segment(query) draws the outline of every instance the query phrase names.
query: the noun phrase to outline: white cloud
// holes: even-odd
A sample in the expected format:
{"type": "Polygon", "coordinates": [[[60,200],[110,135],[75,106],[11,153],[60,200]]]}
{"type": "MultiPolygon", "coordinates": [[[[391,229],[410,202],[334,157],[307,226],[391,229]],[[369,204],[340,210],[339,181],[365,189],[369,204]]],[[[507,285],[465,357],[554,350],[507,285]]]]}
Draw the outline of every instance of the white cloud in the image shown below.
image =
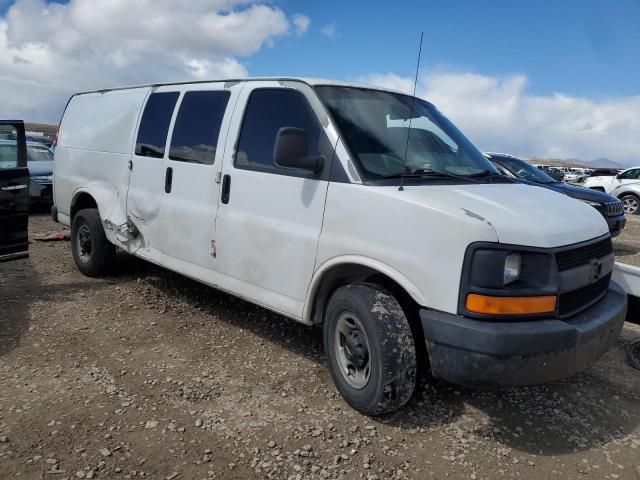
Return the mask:
{"type": "MultiPolygon", "coordinates": [[[[543,96],[527,93],[527,76],[518,74],[501,77],[493,77],[470,73],[453,73],[431,72],[420,76],[418,84],[417,95],[432,102],[455,123],[483,150],[500,151],[524,156],[531,155],[590,160],[602,157],[624,162],[637,162],[640,150],[640,95],[598,101],[559,93],[543,96]]],[[[413,79],[389,73],[372,75],[362,80],[369,83],[411,93],[413,89],[413,79]]]]}
{"type": "Polygon", "coordinates": [[[281,9],[259,0],[70,0],[68,4],[47,3],[43,0],[17,0],[0,20],[0,117],[16,117],[34,121],[57,121],[68,96],[74,91],[148,82],[246,76],[248,71],[237,58],[253,55],[265,46],[271,46],[280,37],[293,34],[301,35],[308,29],[310,20],[300,13],[289,18],[281,9]]]}
{"type": "Polygon", "coordinates": [[[337,35],[337,26],[336,22],[332,22],[328,24],[327,24],[320,29],[321,33],[329,38],[335,38],[337,35]]]}
{"type": "Polygon", "coordinates": [[[297,36],[306,33],[310,25],[310,20],[307,16],[300,14],[296,14],[292,16],[292,22],[295,28],[297,36]]]}

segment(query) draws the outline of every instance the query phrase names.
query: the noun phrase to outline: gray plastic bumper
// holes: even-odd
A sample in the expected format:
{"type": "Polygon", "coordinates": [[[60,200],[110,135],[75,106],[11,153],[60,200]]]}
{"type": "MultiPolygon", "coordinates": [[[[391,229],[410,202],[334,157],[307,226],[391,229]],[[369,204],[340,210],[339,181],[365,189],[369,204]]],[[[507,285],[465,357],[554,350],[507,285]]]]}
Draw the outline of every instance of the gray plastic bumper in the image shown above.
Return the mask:
{"type": "Polygon", "coordinates": [[[538,384],[569,377],[585,369],[593,363],[615,343],[623,327],[627,306],[626,293],[613,281],[605,297],[590,308],[568,319],[547,319],[531,321],[516,321],[494,322],[477,320],[455,315],[427,310],[421,310],[420,315],[432,369],[433,375],[455,383],[470,385],[527,385],[538,384]]]}

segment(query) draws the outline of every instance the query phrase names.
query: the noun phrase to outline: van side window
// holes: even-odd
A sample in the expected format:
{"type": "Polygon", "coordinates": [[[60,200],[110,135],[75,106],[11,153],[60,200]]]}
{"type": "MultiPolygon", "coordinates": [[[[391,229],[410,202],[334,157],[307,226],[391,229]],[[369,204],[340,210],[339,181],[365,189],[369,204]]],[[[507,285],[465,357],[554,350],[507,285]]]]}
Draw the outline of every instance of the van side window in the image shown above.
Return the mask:
{"type": "Polygon", "coordinates": [[[305,129],[308,135],[309,155],[319,155],[319,141],[322,131],[316,116],[304,96],[300,92],[289,89],[256,89],[250,96],[243,121],[238,143],[238,149],[234,165],[239,168],[278,173],[289,170],[275,164],[273,158],[276,136],[279,129],[283,127],[295,127],[305,129]]]}
{"type": "Polygon", "coordinates": [[[169,158],[173,160],[210,165],[214,163],[218,139],[224,114],[230,95],[228,91],[192,91],[186,93],[183,97],[173,131],[169,154],[169,158]]]}
{"type": "Polygon", "coordinates": [[[146,104],[142,117],[138,133],[135,150],[136,155],[160,158],[164,157],[164,152],[170,123],[172,115],[179,93],[177,92],[162,92],[151,94],[146,104]]]}

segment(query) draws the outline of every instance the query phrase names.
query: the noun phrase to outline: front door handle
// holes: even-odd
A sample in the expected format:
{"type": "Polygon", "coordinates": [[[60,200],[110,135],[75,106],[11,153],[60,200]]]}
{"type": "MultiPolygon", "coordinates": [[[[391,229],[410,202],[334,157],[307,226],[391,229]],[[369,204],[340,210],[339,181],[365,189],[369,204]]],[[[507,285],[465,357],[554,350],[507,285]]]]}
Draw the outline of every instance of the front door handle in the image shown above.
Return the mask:
{"type": "Polygon", "coordinates": [[[230,175],[226,174],[223,178],[221,192],[221,200],[223,204],[228,204],[230,196],[230,190],[231,180],[230,175]]]}
{"type": "Polygon", "coordinates": [[[166,170],[165,181],[165,193],[170,193],[172,188],[172,183],[173,171],[172,167],[168,167],[166,170]]]}
{"type": "Polygon", "coordinates": [[[3,191],[15,191],[25,189],[27,188],[27,185],[23,184],[21,185],[13,185],[1,187],[3,191]]]}

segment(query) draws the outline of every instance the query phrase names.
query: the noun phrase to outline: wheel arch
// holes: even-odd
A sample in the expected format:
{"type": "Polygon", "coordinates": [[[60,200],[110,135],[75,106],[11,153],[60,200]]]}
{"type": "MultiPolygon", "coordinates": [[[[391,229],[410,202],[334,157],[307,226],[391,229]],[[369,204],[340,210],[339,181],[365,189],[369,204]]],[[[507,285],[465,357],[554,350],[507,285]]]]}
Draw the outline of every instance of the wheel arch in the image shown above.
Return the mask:
{"type": "MultiPolygon", "coordinates": [[[[624,197],[628,197],[630,196],[636,199],[639,204],[640,204],[640,193],[637,192],[633,190],[625,190],[620,193],[616,193],[615,195],[619,200],[623,200],[624,197]]],[[[632,214],[637,215],[640,213],[640,209],[633,212],[626,212],[625,210],[625,214],[632,214]]]]}
{"type": "Polygon", "coordinates": [[[80,189],[75,192],[72,198],[70,209],[70,222],[72,223],[75,216],[80,210],[90,208],[95,208],[99,210],[99,207],[94,195],[88,191],[84,189],[80,189]]]}
{"type": "Polygon", "coordinates": [[[620,193],[616,193],[616,197],[620,199],[625,196],[627,195],[631,195],[639,199],[640,201],[640,193],[630,190],[625,190],[620,193]]]}
{"type": "Polygon", "coordinates": [[[325,306],[332,292],[342,285],[356,281],[364,281],[381,285],[392,293],[405,309],[415,309],[419,306],[426,305],[426,300],[419,290],[411,281],[391,267],[368,257],[354,256],[345,256],[331,259],[323,264],[316,270],[309,289],[303,312],[303,322],[309,324],[322,324],[325,306]]]}

